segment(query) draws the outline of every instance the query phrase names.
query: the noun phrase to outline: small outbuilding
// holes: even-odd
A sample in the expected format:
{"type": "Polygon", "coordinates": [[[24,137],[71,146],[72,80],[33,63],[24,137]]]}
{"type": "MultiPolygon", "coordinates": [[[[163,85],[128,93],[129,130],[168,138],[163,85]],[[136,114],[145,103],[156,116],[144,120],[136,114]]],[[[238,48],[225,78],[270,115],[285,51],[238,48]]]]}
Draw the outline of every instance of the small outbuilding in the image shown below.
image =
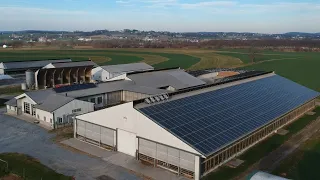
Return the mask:
{"type": "Polygon", "coordinates": [[[153,70],[155,69],[151,66],[145,63],[130,63],[132,64],[127,64],[111,65],[98,67],[93,69],[92,72],[92,76],[93,80],[105,82],[106,81],[123,79],[127,76],[124,76],[128,73],[135,72],[148,71],[153,70]]]}

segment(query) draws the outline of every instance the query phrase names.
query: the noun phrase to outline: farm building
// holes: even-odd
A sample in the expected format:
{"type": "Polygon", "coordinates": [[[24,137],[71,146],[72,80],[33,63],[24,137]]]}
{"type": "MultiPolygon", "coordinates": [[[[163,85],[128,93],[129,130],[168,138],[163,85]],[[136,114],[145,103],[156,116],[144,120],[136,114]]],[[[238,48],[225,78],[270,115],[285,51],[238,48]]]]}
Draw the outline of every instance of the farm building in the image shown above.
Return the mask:
{"type": "Polygon", "coordinates": [[[92,76],[93,80],[104,82],[107,81],[123,79],[126,77],[125,74],[133,72],[136,72],[153,70],[155,69],[151,66],[145,63],[129,63],[131,64],[127,64],[113,65],[97,67],[92,70],[92,76]]]}
{"type": "Polygon", "coordinates": [[[2,62],[0,62],[0,74],[24,74],[28,69],[32,70],[36,70],[45,66],[49,64],[50,63],[69,62],[71,62],[71,59],[59,59],[55,60],[39,60],[21,61],[2,62]]]}
{"type": "MultiPolygon", "coordinates": [[[[156,87],[151,79],[148,80],[149,83],[139,81],[132,78],[133,80],[127,78],[126,80],[122,80],[99,83],[94,83],[76,84],[57,87],[44,90],[30,91],[14,98],[7,102],[7,111],[17,115],[25,114],[30,115],[36,119],[39,119],[37,115],[38,111],[46,110],[49,108],[42,108],[47,104],[51,102],[49,100],[55,101],[53,97],[59,98],[64,97],[60,100],[74,99],[73,102],[75,103],[73,108],[76,109],[80,108],[84,110],[82,113],[107,107],[127,102],[131,102],[135,100],[142,99],[159,94],[166,94],[172,91],[158,87],[156,87]],[[88,111],[82,106],[87,104],[83,102],[90,102],[91,105],[88,111]],[[25,106],[24,101],[28,102],[31,105],[27,105],[32,111],[23,107],[25,106]],[[32,113],[34,108],[35,112],[32,113]],[[76,105],[79,104],[79,107],[76,105]],[[27,100],[20,100],[25,99],[27,100]]],[[[173,87],[176,89],[187,88],[203,84],[204,82],[192,76],[180,69],[162,70],[166,73],[175,74],[172,76],[168,75],[167,79],[170,79],[166,85],[173,87]]],[[[67,112],[68,113],[63,114],[62,123],[69,123],[68,117],[75,114],[67,112]]],[[[61,124],[61,120],[56,119],[61,116],[55,116],[53,124],[61,124]]],[[[150,78],[155,78],[154,80],[157,80],[163,76],[158,77],[154,75],[150,78]]],[[[59,102],[54,107],[62,105],[64,101],[59,102]]],[[[141,77],[148,76],[148,75],[141,75],[141,77]]],[[[61,63],[64,64],[71,64],[69,63],[61,63]]],[[[50,117],[45,119],[51,119],[50,117]]],[[[144,74],[144,72],[140,73],[144,74]]]]}
{"type": "Polygon", "coordinates": [[[218,83],[197,86],[187,88],[167,94],[159,94],[140,100],[125,103],[82,115],[76,116],[74,123],[74,137],[83,141],[130,155],[142,161],[194,179],[199,179],[267,137],[280,128],[292,122],[314,108],[316,104],[315,100],[320,94],[271,72],[250,73],[246,76],[240,74],[233,78],[229,77],[225,80],[218,83]]]}
{"type": "Polygon", "coordinates": [[[22,114],[26,116],[34,118],[35,120],[39,120],[40,123],[52,128],[55,128],[56,124],[68,123],[72,121],[71,117],[77,115],[94,111],[94,103],[78,100],[71,97],[67,97],[62,95],[51,93],[53,92],[43,90],[38,92],[27,92],[16,97],[5,103],[7,107],[7,111],[9,114],[20,115],[22,114]]]}
{"type": "Polygon", "coordinates": [[[91,72],[93,68],[93,67],[97,66],[94,62],[90,61],[81,61],[79,62],[65,62],[51,63],[36,71],[33,76],[34,76],[35,82],[35,88],[38,89],[43,89],[51,87],[55,87],[57,85],[65,85],[83,83],[90,83],[91,81],[91,72]]]}

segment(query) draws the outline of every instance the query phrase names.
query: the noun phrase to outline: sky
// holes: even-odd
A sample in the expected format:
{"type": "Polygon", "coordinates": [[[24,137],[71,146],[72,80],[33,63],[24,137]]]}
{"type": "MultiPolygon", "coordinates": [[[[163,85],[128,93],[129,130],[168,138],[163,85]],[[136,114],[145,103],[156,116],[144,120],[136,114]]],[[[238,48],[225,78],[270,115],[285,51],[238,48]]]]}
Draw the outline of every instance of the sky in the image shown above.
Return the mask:
{"type": "Polygon", "coordinates": [[[0,0],[0,31],[11,30],[62,30],[73,31],[77,30],[86,31],[101,29],[115,30],[130,29],[181,32],[248,32],[271,33],[298,32],[320,32],[320,0],[306,0],[304,1],[298,0],[230,0],[124,0],[0,0]]]}

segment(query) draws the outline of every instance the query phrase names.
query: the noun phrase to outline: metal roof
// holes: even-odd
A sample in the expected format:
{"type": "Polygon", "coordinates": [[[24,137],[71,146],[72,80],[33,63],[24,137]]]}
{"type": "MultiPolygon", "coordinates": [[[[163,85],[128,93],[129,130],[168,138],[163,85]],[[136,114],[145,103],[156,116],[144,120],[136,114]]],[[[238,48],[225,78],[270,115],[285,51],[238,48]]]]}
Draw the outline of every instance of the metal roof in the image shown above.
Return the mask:
{"type": "Polygon", "coordinates": [[[43,100],[41,104],[38,104],[34,106],[37,108],[48,112],[52,112],[58,109],[68,103],[74,100],[74,98],[64,96],[56,94],[49,94],[46,99],[43,100]]]}
{"type": "Polygon", "coordinates": [[[116,81],[101,83],[97,84],[97,86],[93,88],[86,89],[73,91],[69,91],[64,93],[59,93],[62,94],[66,94],[67,92],[67,96],[74,97],[74,98],[83,97],[111,92],[124,90],[129,91],[140,93],[143,93],[151,95],[167,92],[167,91],[161,89],[157,89],[148,87],[144,87],[136,85],[131,81],[127,80],[119,80],[121,81],[116,81]]]}
{"type": "Polygon", "coordinates": [[[230,86],[222,85],[217,89],[213,87],[201,90],[200,93],[188,92],[188,96],[177,99],[156,103],[145,106],[135,106],[135,108],[153,121],[173,134],[180,139],[196,149],[203,155],[208,156],[231,144],[236,141],[245,137],[260,128],[319,96],[319,93],[277,75],[268,74],[260,78],[255,77],[253,80],[239,83],[233,82],[230,86]]]}
{"type": "Polygon", "coordinates": [[[24,93],[28,96],[34,101],[38,104],[42,103],[49,95],[54,94],[56,93],[51,89],[45,89],[47,90],[43,90],[33,91],[26,92],[24,93]]]}
{"type": "Polygon", "coordinates": [[[9,70],[16,69],[20,69],[37,68],[41,68],[51,63],[66,62],[71,62],[71,59],[61,59],[57,60],[35,60],[23,61],[5,62],[2,63],[4,68],[5,69],[9,70]]]}
{"type": "Polygon", "coordinates": [[[176,89],[182,89],[195,86],[203,85],[206,83],[205,82],[187,73],[183,70],[179,69],[174,69],[172,70],[158,71],[144,72],[146,73],[129,74],[127,77],[132,80],[135,84],[142,86],[157,88],[165,87],[170,86],[175,88],[176,89]]]}
{"type": "Polygon", "coordinates": [[[126,73],[140,71],[152,70],[155,69],[151,66],[145,63],[132,63],[128,64],[121,64],[117,65],[101,66],[101,68],[111,73],[126,73]]]}
{"type": "Polygon", "coordinates": [[[56,68],[60,68],[75,67],[93,66],[97,66],[97,64],[91,61],[80,61],[78,62],[70,62],[54,63],[50,63],[56,68]]]}
{"type": "Polygon", "coordinates": [[[6,104],[7,105],[16,107],[17,105],[17,100],[14,98],[13,98],[8,101],[3,104],[6,104]]]}

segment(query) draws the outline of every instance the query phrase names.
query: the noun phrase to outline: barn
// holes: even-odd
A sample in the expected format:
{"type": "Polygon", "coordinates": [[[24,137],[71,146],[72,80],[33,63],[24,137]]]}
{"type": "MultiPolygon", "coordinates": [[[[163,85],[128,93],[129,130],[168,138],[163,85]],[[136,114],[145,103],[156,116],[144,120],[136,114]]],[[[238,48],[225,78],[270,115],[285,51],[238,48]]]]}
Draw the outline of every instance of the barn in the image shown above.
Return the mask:
{"type": "Polygon", "coordinates": [[[129,64],[125,64],[113,65],[103,66],[97,67],[92,70],[92,79],[96,81],[103,82],[121,79],[123,79],[125,78],[127,73],[138,72],[140,72],[153,70],[155,69],[151,66],[145,63],[131,63],[129,64]]]}
{"type": "Polygon", "coordinates": [[[74,137],[84,141],[105,148],[121,152],[134,157],[140,161],[149,163],[153,165],[193,179],[199,179],[267,137],[271,135],[277,130],[297,119],[316,106],[316,99],[320,94],[272,72],[261,72],[244,77],[232,78],[216,83],[183,89],[167,94],[160,94],[141,100],[129,102],[97,111],[77,116],[74,122],[74,137]]]}
{"type": "Polygon", "coordinates": [[[31,70],[36,70],[41,68],[51,63],[55,63],[70,62],[73,60],[69,59],[56,59],[54,60],[38,60],[20,61],[1,62],[0,63],[0,74],[24,74],[28,69],[31,70]]]}

